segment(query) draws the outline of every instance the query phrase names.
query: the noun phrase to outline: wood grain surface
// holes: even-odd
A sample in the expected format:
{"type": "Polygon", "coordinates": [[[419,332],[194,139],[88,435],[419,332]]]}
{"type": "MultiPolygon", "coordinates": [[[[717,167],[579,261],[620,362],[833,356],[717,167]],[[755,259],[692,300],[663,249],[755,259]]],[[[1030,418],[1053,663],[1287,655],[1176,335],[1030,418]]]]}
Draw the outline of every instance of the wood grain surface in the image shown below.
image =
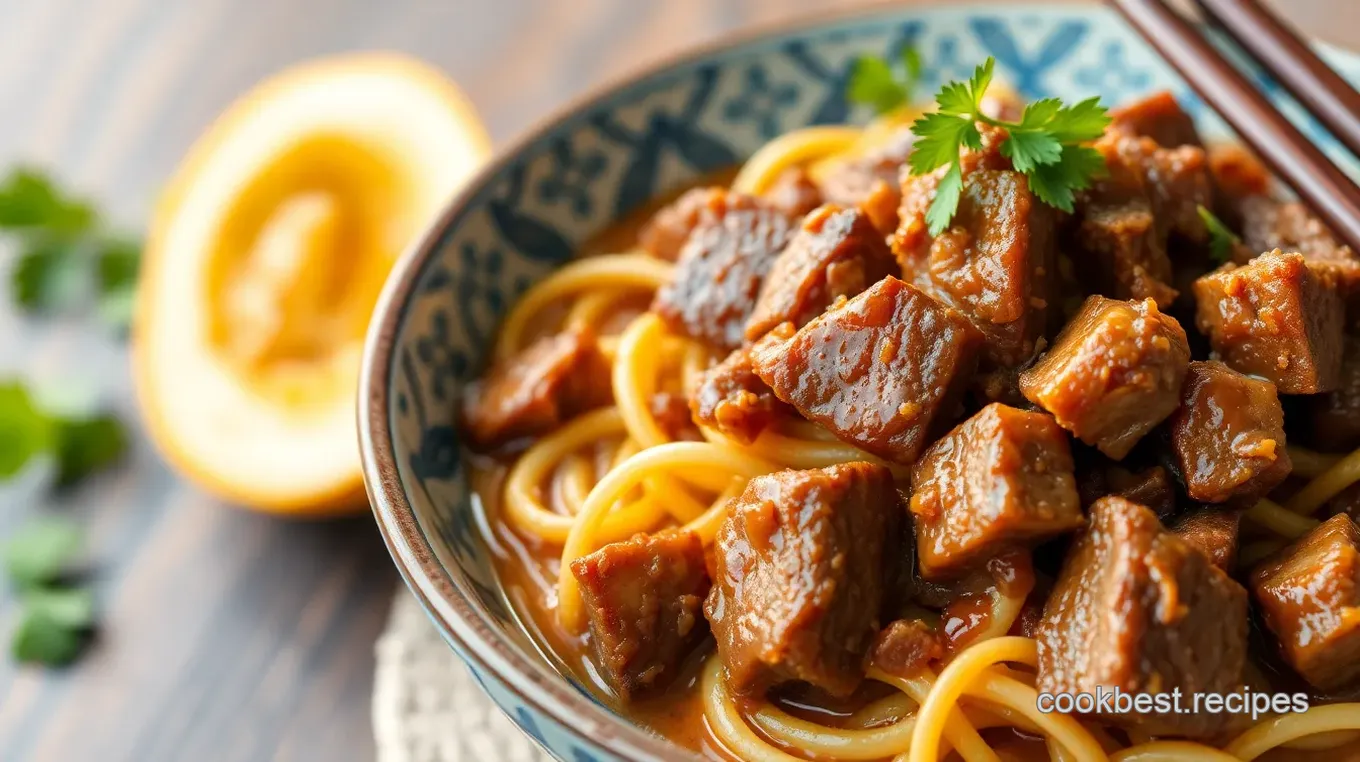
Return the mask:
{"type": "MultiPolygon", "coordinates": [[[[70,494],[47,499],[21,483],[0,490],[0,539],[36,510],[88,517],[103,629],[88,657],[66,671],[17,668],[0,657],[0,761],[9,762],[236,760],[368,760],[374,756],[368,713],[374,646],[398,580],[368,516],[332,523],[286,523],[219,504],[175,478],[139,433],[127,463],[70,494]]],[[[51,168],[68,184],[94,197],[123,228],[139,230],[169,173],[194,139],[235,96],[269,73],[300,59],[349,49],[398,49],[418,55],[445,69],[463,85],[500,144],[594,84],[728,30],[858,3],[820,0],[99,0],[0,0],[0,167],[19,160],[51,168]]],[[[124,346],[80,325],[27,321],[0,309],[0,371],[47,383],[73,379],[95,386],[130,422],[134,420],[124,346]]],[[[1278,0],[1304,29],[1336,43],[1360,44],[1360,5],[1350,0],[1278,0]]],[[[16,615],[12,593],[0,590],[0,624],[7,632],[16,615]]]]}

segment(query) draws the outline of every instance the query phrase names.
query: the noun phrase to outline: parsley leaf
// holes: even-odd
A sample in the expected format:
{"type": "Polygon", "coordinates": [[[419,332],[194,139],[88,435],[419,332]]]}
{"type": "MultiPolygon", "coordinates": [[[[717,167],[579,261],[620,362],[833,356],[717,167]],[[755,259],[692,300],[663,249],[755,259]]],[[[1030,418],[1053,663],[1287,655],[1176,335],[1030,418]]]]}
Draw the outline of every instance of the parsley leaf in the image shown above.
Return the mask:
{"type": "Polygon", "coordinates": [[[0,382],[0,479],[8,479],[23,469],[34,457],[51,451],[56,438],[55,427],[51,418],[38,407],[24,386],[15,382],[0,382]]]}
{"type": "Polygon", "coordinates": [[[901,59],[901,75],[896,72],[892,64],[883,59],[870,56],[861,56],[853,63],[845,93],[849,101],[871,106],[877,114],[885,114],[907,105],[921,76],[922,62],[916,50],[908,46],[903,49],[901,59]]]}
{"type": "Polygon", "coordinates": [[[58,484],[63,486],[72,484],[116,461],[126,449],[126,436],[122,425],[116,417],[103,415],[90,418],[60,421],[57,436],[58,484]]]}
{"type": "Polygon", "coordinates": [[[67,197],[46,177],[32,168],[22,167],[13,171],[0,185],[0,228],[9,229],[39,228],[50,231],[68,234],[83,233],[92,227],[97,219],[92,207],[84,201],[67,197]]]}
{"type": "Polygon", "coordinates": [[[989,57],[977,67],[968,82],[947,82],[936,95],[938,111],[922,116],[911,127],[918,139],[908,161],[913,175],[927,174],[948,166],[925,218],[931,235],[938,235],[951,223],[962,191],[960,151],[982,148],[978,123],[1006,130],[1007,139],[1001,146],[1001,153],[1010,159],[1015,170],[1027,176],[1030,187],[1045,204],[1071,212],[1076,192],[1089,187],[1091,180],[1106,171],[1102,155],[1084,143],[1100,137],[1111,120],[1097,98],[1090,98],[1068,107],[1056,98],[1044,98],[1027,105],[1018,122],[1008,122],[985,115],[980,104],[994,76],[995,60],[989,57]]]}
{"type": "Polygon", "coordinates": [[[68,664],[78,656],[85,643],[94,619],[94,604],[92,595],[88,590],[71,588],[33,590],[22,598],[23,611],[19,625],[14,634],[11,646],[14,657],[19,661],[40,663],[53,666],[68,664]]]}
{"type": "Polygon", "coordinates": [[[5,544],[4,558],[7,571],[12,582],[23,588],[32,588],[52,582],[69,569],[70,564],[82,549],[83,539],[81,529],[71,522],[53,519],[46,519],[29,524],[22,528],[5,544]]]}
{"type": "Polygon", "coordinates": [[[1213,260],[1220,263],[1224,263],[1230,260],[1234,248],[1240,244],[1240,239],[1215,215],[1202,205],[1197,205],[1197,212],[1204,224],[1210,237],[1210,255],[1213,260]]]}
{"type": "Polygon", "coordinates": [[[134,242],[100,233],[98,217],[87,202],[67,197],[51,180],[31,169],[18,169],[0,183],[0,229],[15,239],[19,253],[10,271],[10,292],[15,303],[27,312],[65,313],[92,304],[118,328],[127,323],[132,301],[130,294],[140,257],[140,247],[134,242]]]}

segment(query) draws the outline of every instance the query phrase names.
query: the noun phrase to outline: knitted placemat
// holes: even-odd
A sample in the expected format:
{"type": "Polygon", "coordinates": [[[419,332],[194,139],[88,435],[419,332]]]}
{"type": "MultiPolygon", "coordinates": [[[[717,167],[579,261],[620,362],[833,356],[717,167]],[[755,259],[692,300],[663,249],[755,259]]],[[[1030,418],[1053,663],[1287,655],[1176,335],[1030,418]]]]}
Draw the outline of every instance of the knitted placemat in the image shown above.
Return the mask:
{"type": "Polygon", "coordinates": [[[483,693],[467,669],[440,636],[411,593],[404,586],[397,592],[385,631],[376,643],[376,662],[372,714],[378,762],[482,762],[486,760],[504,760],[508,762],[547,762],[551,759],[513,725],[483,693]]]}

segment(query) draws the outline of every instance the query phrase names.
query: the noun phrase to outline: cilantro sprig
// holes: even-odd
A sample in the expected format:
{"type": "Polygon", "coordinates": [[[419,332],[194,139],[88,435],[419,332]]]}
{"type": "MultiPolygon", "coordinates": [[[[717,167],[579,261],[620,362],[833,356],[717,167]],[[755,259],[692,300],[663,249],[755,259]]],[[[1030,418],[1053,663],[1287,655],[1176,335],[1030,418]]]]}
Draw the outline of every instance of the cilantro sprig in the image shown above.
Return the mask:
{"type": "Polygon", "coordinates": [[[1213,261],[1220,263],[1224,263],[1230,260],[1235,247],[1241,244],[1240,238],[1234,233],[1215,215],[1203,205],[1197,205],[1197,212],[1209,235],[1210,256],[1213,261]]]}
{"type": "Polygon", "coordinates": [[[10,271],[10,288],[13,302],[27,313],[72,313],[93,301],[98,318],[121,331],[130,322],[133,291],[141,249],[135,241],[107,232],[91,203],[67,194],[45,175],[31,168],[20,167],[0,182],[0,230],[19,250],[10,271]]]}
{"type": "Polygon", "coordinates": [[[28,524],[4,545],[5,566],[12,584],[17,588],[21,607],[20,617],[11,642],[11,651],[16,660],[57,666],[69,663],[79,654],[94,623],[94,605],[92,592],[65,579],[83,550],[83,537],[79,527],[67,521],[47,519],[28,524]]]}
{"type": "Polygon", "coordinates": [[[910,128],[918,139],[908,160],[913,175],[925,175],[947,166],[925,219],[932,236],[946,230],[956,211],[963,186],[961,152],[966,149],[979,150],[983,147],[978,123],[1004,129],[1009,137],[1001,146],[1001,153],[1010,159],[1015,170],[1025,175],[1033,192],[1048,205],[1071,213],[1076,192],[1090,186],[1091,179],[1105,172],[1105,164],[1099,152],[1083,143],[1099,138],[1111,119],[1095,97],[1067,107],[1057,98],[1045,98],[1026,105],[1019,121],[1009,122],[983,114],[982,100],[994,74],[995,60],[989,56],[966,82],[955,81],[945,84],[936,95],[938,110],[921,116],[910,128]]]}
{"type": "Polygon", "coordinates": [[[918,52],[910,45],[902,49],[900,57],[900,68],[896,68],[887,60],[867,55],[855,59],[847,84],[846,95],[849,101],[871,106],[878,115],[886,114],[909,104],[921,77],[922,62],[918,52]]]}

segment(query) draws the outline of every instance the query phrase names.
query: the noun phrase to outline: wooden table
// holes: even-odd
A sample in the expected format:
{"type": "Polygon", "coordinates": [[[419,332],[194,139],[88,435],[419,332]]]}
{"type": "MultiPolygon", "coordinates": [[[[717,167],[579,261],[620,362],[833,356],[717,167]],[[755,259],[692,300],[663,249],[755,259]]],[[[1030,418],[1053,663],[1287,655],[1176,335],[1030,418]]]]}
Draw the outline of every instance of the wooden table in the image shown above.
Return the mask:
{"type": "MultiPolygon", "coordinates": [[[[374,646],[398,580],[368,516],[321,524],[288,523],[220,505],[174,477],[139,434],[127,465],[59,498],[43,502],[21,485],[0,491],[0,538],[36,509],[89,517],[103,625],[100,641],[80,664],[64,672],[17,668],[0,658],[0,760],[167,762],[173,760],[365,760],[374,757],[368,714],[374,646]]],[[[164,181],[191,142],[239,92],[288,63],[325,53],[362,48],[394,48],[417,54],[444,68],[463,84],[498,142],[504,142],[544,113],[599,81],[726,30],[853,2],[762,0],[138,0],[0,0],[0,167],[21,160],[53,168],[65,181],[99,199],[114,219],[136,230],[164,181]]],[[[128,420],[134,420],[123,346],[78,326],[26,321],[4,312],[0,316],[0,368],[42,380],[81,379],[98,385],[128,420]]],[[[1293,18],[1334,42],[1360,43],[1360,6],[1339,0],[1288,0],[1293,18]]],[[[13,595],[0,592],[0,624],[13,623],[13,595]]]]}

